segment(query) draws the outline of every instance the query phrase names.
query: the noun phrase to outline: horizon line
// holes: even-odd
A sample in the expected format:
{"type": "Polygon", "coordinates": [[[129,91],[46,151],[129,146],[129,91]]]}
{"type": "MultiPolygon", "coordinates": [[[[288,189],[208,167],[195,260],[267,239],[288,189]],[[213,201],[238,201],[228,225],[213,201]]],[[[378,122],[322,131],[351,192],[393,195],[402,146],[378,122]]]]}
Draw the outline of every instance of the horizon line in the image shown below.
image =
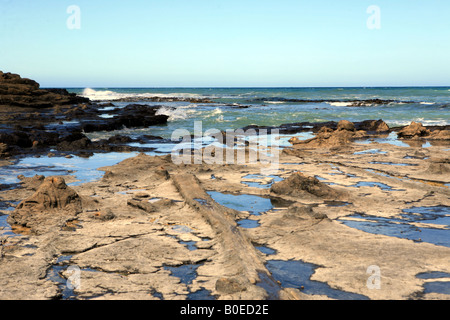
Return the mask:
{"type": "Polygon", "coordinates": [[[116,86],[81,86],[42,86],[39,88],[46,89],[84,89],[88,88],[93,89],[313,89],[317,88],[330,89],[344,88],[342,89],[359,88],[450,88],[450,85],[394,85],[390,86],[388,85],[380,86],[375,86],[210,86],[147,86],[122,86],[124,87],[116,86]]]}

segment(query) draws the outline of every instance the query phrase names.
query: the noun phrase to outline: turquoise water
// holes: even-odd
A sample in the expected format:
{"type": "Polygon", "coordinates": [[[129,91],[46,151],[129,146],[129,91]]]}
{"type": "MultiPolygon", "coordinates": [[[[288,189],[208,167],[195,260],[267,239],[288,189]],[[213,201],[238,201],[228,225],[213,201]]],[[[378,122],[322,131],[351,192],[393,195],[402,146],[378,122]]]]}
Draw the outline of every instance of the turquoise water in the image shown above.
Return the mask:
{"type": "MultiPolygon", "coordinates": [[[[406,125],[413,121],[421,122],[425,125],[450,125],[450,87],[425,87],[409,88],[404,88],[101,88],[91,89],[81,88],[68,90],[98,102],[133,98],[133,102],[164,106],[159,112],[170,117],[167,125],[135,130],[125,130],[121,133],[132,135],[151,134],[169,138],[174,130],[182,128],[193,132],[193,121],[202,121],[203,131],[212,128],[221,130],[241,128],[250,125],[276,126],[287,123],[337,121],[344,119],[352,121],[360,121],[370,119],[383,119],[390,127],[406,125]],[[144,100],[151,97],[198,98],[211,99],[214,103],[164,102],[149,102],[144,100]],[[378,99],[392,101],[382,105],[359,107],[350,107],[348,101],[378,99]]],[[[103,137],[101,133],[92,133],[89,138],[95,139],[103,137]]],[[[121,108],[132,102],[113,102],[121,108]]]]}
{"type": "Polygon", "coordinates": [[[165,97],[169,96],[174,97],[191,97],[196,98],[200,97],[213,99],[222,102],[236,102],[240,103],[261,98],[274,98],[316,100],[365,99],[375,99],[424,102],[448,103],[450,96],[450,87],[348,87],[322,88],[317,88],[96,88],[92,89],[88,88],[73,88],[67,90],[78,94],[88,96],[93,99],[103,100],[107,100],[112,98],[158,96],[165,97]]]}
{"type": "MultiPolygon", "coordinates": [[[[421,122],[425,125],[450,125],[450,87],[417,87],[415,88],[118,88],[75,88],[68,91],[87,97],[99,103],[113,101],[114,105],[120,108],[132,103],[162,106],[158,112],[169,116],[167,124],[145,128],[126,128],[117,131],[88,133],[88,137],[93,140],[104,139],[116,134],[128,135],[134,138],[144,135],[160,136],[168,140],[162,141],[157,140],[146,145],[135,144],[136,146],[156,148],[150,155],[166,154],[171,152],[177,143],[169,140],[178,128],[194,133],[196,127],[201,134],[210,129],[224,130],[235,130],[249,125],[276,126],[287,123],[337,121],[344,119],[352,121],[361,121],[369,119],[383,119],[390,127],[406,125],[413,121],[421,122]],[[213,102],[207,103],[193,103],[185,101],[175,101],[149,102],[148,97],[179,98],[207,98],[213,102]],[[361,107],[349,107],[349,101],[362,100],[377,99],[393,101],[385,104],[361,107]],[[133,99],[133,102],[117,102],[116,99],[133,99]],[[298,99],[303,102],[294,102],[298,99]]],[[[83,159],[76,157],[70,160],[59,158],[26,158],[12,166],[0,168],[0,184],[18,183],[17,175],[31,176],[37,173],[46,175],[67,174],[70,169],[81,183],[97,179],[101,176],[102,172],[97,172],[96,168],[117,163],[135,154],[125,154],[109,153],[83,159]]],[[[387,137],[381,137],[376,141],[392,143],[407,147],[408,145],[396,139],[397,134],[393,133],[387,137]]],[[[288,139],[294,135],[281,135],[278,142],[281,147],[290,146],[288,139]]],[[[108,111],[115,108],[110,106],[100,107],[104,117],[109,117],[108,111]]],[[[305,132],[296,135],[303,139],[313,137],[312,132],[305,132]]],[[[363,140],[357,142],[364,143],[369,141],[363,140]]]]}

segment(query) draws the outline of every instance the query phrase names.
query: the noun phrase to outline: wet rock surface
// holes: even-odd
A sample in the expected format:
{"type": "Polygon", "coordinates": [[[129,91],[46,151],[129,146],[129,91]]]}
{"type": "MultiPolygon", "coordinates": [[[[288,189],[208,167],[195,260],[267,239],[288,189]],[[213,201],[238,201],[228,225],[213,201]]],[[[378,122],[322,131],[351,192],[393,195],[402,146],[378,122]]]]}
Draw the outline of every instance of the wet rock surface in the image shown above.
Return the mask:
{"type": "Polygon", "coordinates": [[[30,79],[22,78],[18,75],[0,72],[0,159],[27,153],[47,153],[53,148],[59,151],[70,151],[75,153],[86,152],[143,151],[149,151],[149,148],[129,147],[128,142],[138,142],[145,143],[159,137],[149,137],[143,136],[133,141],[121,139],[92,141],[85,134],[100,131],[112,131],[124,128],[143,128],[167,123],[168,115],[156,115],[160,106],[154,106],[131,104],[122,108],[116,107],[112,104],[107,111],[98,111],[103,107],[75,94],[68,93],[66,89],[40,89],[38,83],[30,79]],[[103,117],[104,113],[108,117],[103,117]]]}
{"type": "MultiPolygon", "coordinates": [[[[277,172],[266,173],[262,162],[220,165],[205,161],[200,164],[174,164],[170,156],[155,157],[140,153],[112,166],[99,168],[105,175],[86,183],[68,186],[74,177],[37,174],[33,177],[18,176],[19,183],[0,187],[0,299],[138,299],[163,300],[203,298],[222,299],[450,299],[445,290],[433,290],[429,279],[420,275],[450,274],[448,239],[450,198],[448,127],[425,127],[418,125],[390,128],[381,120],[369,120],[357,123],[337,122],[285,124],[277,128],[281,133],[314,132],[317,136],[308,140],[292,140],[293,144],[282,151],[277,172]],[[246,195],[273,202],[263,210],[250,200],[242,210],[211,196],[213,192],[246,195]],[[368,286],[370,266],[379,266],[381,286],[378,290],[368,286]],[[71,267],[75,267],[81,283],[67,295],[67,280],[72,279],[71,267]],[[242,182],[258,176],[271,187],[264,188],[242,182]],[[383,137],[399,133],[405,145],[393,144],[383,137]],[[429,141],[429,146],[422,148],[422,141],[429,141]],[[252,222],[250,229],[242,221],[252,222]]],[[[0,157],[6,158],[21,154],[46,154],[52,146],[57,154],[66,150],[89,153],[95,150],[130,150],[126,144],[156,138],[116,136],[103,141],[90,141],[82,130],[107,130],[130,121],[141,127],[165,122],[164,118],[156,118],[156,107],[137,105],[121,108],[109,104],[108,118],[99,118],[98,105],[88,102],[46,107],[44,102],[33,105],[8,104],[0,113],[0,157]],[[61,126],[59,122],[76,120],[74,124],[61,126]],[[36,126],[36,116],[43,120],[36,126]]],[[[31,93],[39,88],[34,82],[8,75],[11,85],[8,94],[14,95],[27,87],[31,93]]],[[[65,91],[52,91],[52,95],[64,95],[65,91]]],[[[366,104],[387,103],[383,101],[365,101],[366,104]]],[[[26,99],[17,98],[17,103],[25,103],[26,99]]],[[[0,165],[12,163],[2,159],[0,165]]],[[[250,126],[254,129],[271,127],[250,126]]],[[[440,282],[449,285],[444,277],[440,282]]]]}
{"type": "Polygon", "coordinates": [[[45,108],[50,108],[56,105],[69,105],[88,102],[90,100],[69,93],[64,89],[41,89],[38,83],[31,79],[23,78],[16,74],[0,72],[0,109],[15,107],[36,109],[45,108]]]}
{"type": "MultiPolygon", "coordinates": [[[[40,286],[33,295],[40,299],[63,298],[61,286],[47,276],[57,267],[63,280],[70,276],[66,271],[71,265],[79,268],[82,286],[73,290],[73,298],[80,299],[188,299],[196,296],[217,299],[266,299],[273,296],[279,299],[417,299],[448,299],[448,295],[424,289],[427,281],[415,275],[427,272],[450,272],[448,258],[450,248],[424,234],[446,232],[446,228],[438,224],[431,226],[429,217],[425,220],[414,219],[414,208],[439,206],[444,210],[449,207],[448,174],[437,172],[433,183],[415,176],[427,170],[430,163],[447,164],[446,151],[440,146],[424,148],[406,147],[376,143],[370,145],[349,143],[346,148],[335,152],[319,148],[308,149],[292,147],[284,150],[280,157],[279,181],[272,185],[272,189],[248,186],[240,182],[248,175],[263,175],[260,164],[227,166],[208,164],[179,166],[172,163],[170,156],[154,157],[141,154],[110,167],[102,168],[106,173],[101,180],[72,187],[81,198],[82,210],[69,227],[48,228],[39,234],[17,234],[5,238],[0,263],[0,270],[8,273],[8,282],[2,277],[0,296],[22,298],[29,296],[25,288],[40,286]],[[237,264],[234,237],[226,237],[214,221],[206,215],[218,204],[204,194],[191,193],[196,188],[201,192],[211,191],[269,197],[274,195],[289,202],[286,206],[278,206],[258,214],[229,208],[210,212],[238,230],[247,244],[239,250],[243,256],[237,264]],[[406,232],[402,238],[395,233],[383,234],[369,229],[359,230],[371,218],[389,220],[423,230],[422,241],[406,232]],[[381,271],[381,290],[374,290],[367,287],[368,267],[378,265],[381,271]],[[236,223],[244,218],[259,222],[256,228],[246,228],[236,223]],[[197,187],[186,179],[182,188],[175,181],[188,173],[194,177],[197,187]],[[308,279],[297,277],[299,268],[309,268],[315,266],[308,279]],[[257,263],[269,273],[246,272],[257,263]],[[29,264],[35,266],[26,272],[25,279],[19,272],[29,264]],[[273,193],[284,181],[283,192],[273,193]],[[281,282],[270,284],[271,277],[281,282]],[[17,266],[17,272],[11,270],[12,266],[17,266]]],[[[1,192],[2,198],[30,199],[45,179],[37,177],[22,179],[23,189],[1,192]]]]}

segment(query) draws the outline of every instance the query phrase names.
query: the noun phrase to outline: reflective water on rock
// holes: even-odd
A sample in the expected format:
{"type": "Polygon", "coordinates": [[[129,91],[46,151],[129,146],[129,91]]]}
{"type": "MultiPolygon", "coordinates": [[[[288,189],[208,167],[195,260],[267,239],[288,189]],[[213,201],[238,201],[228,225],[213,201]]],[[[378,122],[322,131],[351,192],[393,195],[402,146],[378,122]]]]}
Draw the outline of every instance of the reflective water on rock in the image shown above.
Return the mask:
{"type": "Polygon", "coordinates": [[[347,218],[356,218],[359,220],[348,220],[345,218],[338,219],[346,225],[370,233],[379,234],[412,240],[418,242],[427,242],[442,246],[450,247],[450,207],[446,206],[434,206],[430,207],[415,207],[403,210],[400,218],[389,218],[359,214],[353,214],[347,218]],[[424,224],[418,226],[413,223],[419,223],[424,224]],[[436,227],[431,226],[435,223],[436,227]]]}
{"type": "Polygon", "coordinates": [[[291,260],[287,261],[283,260],[269,260],[266,265],[267,269],[271,272],[275,280],[280,281],[282,287],[289,288],[296,288],[307,294],[321,295],[325,295],[331,298],[341,300],[368,300],[366,296],[331,288],[328,284],[312,280],[310,278],[318,266],[298,260],[291,260]]]}

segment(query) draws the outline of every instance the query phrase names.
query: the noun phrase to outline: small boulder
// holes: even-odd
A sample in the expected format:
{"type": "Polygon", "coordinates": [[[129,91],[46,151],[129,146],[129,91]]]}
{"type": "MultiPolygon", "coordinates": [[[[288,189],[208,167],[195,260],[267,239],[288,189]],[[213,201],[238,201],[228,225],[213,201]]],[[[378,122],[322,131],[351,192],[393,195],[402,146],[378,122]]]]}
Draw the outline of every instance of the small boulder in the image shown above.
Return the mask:
{"type": "Polygon", "coordinates": [[[426,128],[420,123],[412,122],[411,124],[405,127],[398,132],[398,137],[408,139],[422,137],[430,135],[430,130],[426,128]]]}
{"type": "Polygon", "coordinates": [[[360,130],[364,130],[370,132],[378,132],[376,133],[383,132],[388,132],[390,129],[388,125],[381,119],[377,120],[366,120],[359,123],[358,126],[360,130]]]}
{"type": "Polygon", "coordinates": [[[287,195],[297,197],[306,197],[311,196],[326,199],[342,199],[346,197],[345,193],[334,189],[327,185],[321,182],[314,177],[310,177],[306,176],[299,172],[296,172],[286,179],[277,183],[273,184],[270,191],[276,194],[287,195]]]}
{"type": "Polygon", "coordinates": [[[355,125],[351,122],[347,120],[342,120],[338,122],[337,129],[339,131],[343,130],[350,131],[355,131],[355,125]]]}

